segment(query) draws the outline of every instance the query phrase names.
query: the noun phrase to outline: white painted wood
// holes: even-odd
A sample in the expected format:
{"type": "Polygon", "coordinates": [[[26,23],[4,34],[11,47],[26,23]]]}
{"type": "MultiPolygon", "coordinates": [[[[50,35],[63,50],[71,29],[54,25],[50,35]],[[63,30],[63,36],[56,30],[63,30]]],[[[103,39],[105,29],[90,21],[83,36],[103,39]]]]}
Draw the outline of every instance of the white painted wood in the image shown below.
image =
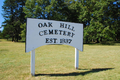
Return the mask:
{"type": "Polygon", "coordinates": [[[39,19],[27,18],[26,35],[26,52],[29,52],[39,47],[44,45],[55,44],[63,44],[72,46],[76,48],[81,51],[83,51],[83,24],[77,23],[65,22],[61,21],[47,20],[43,19],[39,19]],[[45,25],[44,26],[44,27],[41,26],[45,25]]]}
{"type": "Polygon", "coordinates": [[[78,69],[79,65],[79,51],[76,47],[75,49],[75,68],[78,69]]]}
{"type": "Polygon", "coordinates": [[[31,53],[31,75],[34,76],[35,76],[35,50],[32,50],[31,53]]]}

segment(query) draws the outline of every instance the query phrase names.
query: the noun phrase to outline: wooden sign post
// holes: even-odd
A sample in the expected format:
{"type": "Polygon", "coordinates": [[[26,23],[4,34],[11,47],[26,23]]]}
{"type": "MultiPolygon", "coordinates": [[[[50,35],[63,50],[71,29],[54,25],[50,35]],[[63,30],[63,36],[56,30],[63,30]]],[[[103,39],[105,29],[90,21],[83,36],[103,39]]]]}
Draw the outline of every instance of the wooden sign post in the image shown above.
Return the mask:
{"type": "Polygon", "coordinates": [[[75,68],[78,69],[79,65],[79,51],[76,47],[75,49],[75,68]]]}
{"type": "Polygon", "coordinates": [[[31,75],[34,76],[35,76],[35,50],[32,50],[31,53],[31,75]]]}
{"type": "Polygon", "coordinates": [[[59,21],[49,20],[39,19],[27,18],[26,35],[26,52],[30,52],[31,50],[31,73],[34,77],[35,73],[35,49],[39,47],[44,45],[57,44],[62,44],[69,45],[75,47],[75,68],[78,69],[79,57],[79,50],[82,51],[83,51],[83,24],[78,23],[74,23],[59,21]]]}

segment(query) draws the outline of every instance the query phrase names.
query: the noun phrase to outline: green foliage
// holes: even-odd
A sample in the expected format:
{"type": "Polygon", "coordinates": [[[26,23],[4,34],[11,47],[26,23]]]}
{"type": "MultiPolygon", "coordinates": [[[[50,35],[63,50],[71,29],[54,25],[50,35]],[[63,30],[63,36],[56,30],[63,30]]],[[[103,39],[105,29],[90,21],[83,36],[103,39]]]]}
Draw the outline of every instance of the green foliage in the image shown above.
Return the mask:
{"type": "Polygon", "coordinates": [[[21,31],[22,29],[20,27],[21,23],[24,23],[26,21],[24,17],[25,15],[23,12],[23,6],[25,5],[25,1],[27,0],[5,0],[4,3],[3,7],[2,5],[3,11],[3,13],[2,14],[5,19],[5,22],[4,20],[2,27],[3,25],[4,29],[2,33],[3,38],[8,38],[6,39],[11,38],[12,38],[12,41],[19,41],[17,40],[21,39],[21,35],[20,37],[21,31]]]}
{"type": "Polygon", "coordinates": [[[4,11],[4,13],[3,15],[5,19],[4,25],[2,26],[6,27],[2,35],[7,36],[8,34],[10,38],[17,39],[20,37],[25,38],[25,34],[26,32],[25,28],[27,27],[25,25],[26,19],[24,19],[28,17],[31,18],[46,19],[51,20],[56,20],[74,22],[79,23],[83,23],[84,27],[84,42],[87,43],[93,42],[98,43],[96,42],[113,41],[119,41],[120,39],[120,17],[120,7],[117,5],[120,5],[120,0],[119,2],[118,0],[116,4],[112,4],[117,0],[10,0],[5,0],[3,7],[4,11]]]}
{"type": "Polygon", "coordinates": [[[21,31],[21,37],[24,38],[26,37],[26,23],[22,24],[21,24],[20,28],[24,29],[21,31]]]}
{"type": "Polygon", "coordinates": [[[116,40],[114,39],[118,37],[116,37],[116,32],[119,33],[119,29],[118,24],[120,27],[119,23],[120,19],[116,19],[115,21],[115,18],[119,18],[118,13],[120,13],[119,9],[118,11],[119,8],[117,7],[116,9],[115,4],[112,3],[116,0],[111,0],[105,1],[103,0],[99,1],[93,0],[85,1],[83,0],[79,2],[80,4],[78,5],[82,8],[81,9],[79,17],[79,21],[82,22],[83,22],[84,26],[84,42],[87,43],[92,42],[90,41],[95,42],[99,42],[111,40],[116,40]]]}
{"type": "Polygon", "coordinates": [[[66,9],[67,8],[64,0],[50,0],[52,1],[48,0],[27,0],[24,8],[24,12],[26,15],[26,17],[37,18],[42,19],[40,18],[44,19],[48,19],[59,20],[65,20],[65,16],[67,16],[63,13],[65,13],[66,9]]]}
{"type": "Polygon", "coordinates": [[[0,40],[2,37],[2,31],[0,29],[0,40]]]}

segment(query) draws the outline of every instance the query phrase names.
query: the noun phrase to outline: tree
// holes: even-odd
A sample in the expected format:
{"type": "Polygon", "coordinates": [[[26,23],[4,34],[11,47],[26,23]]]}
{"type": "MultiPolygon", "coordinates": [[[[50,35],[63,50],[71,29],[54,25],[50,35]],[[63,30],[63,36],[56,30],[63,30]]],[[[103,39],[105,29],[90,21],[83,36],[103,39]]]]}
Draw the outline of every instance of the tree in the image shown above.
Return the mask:
{"type": "Polygon", "coordinates": [[[66,17],[69,13],[67,12],[68,10],[68,8],[65,2],[67,0],[40,0],[42,1],[38,0],[27,0],[25,4],[24,11],[24,12],[26,15],[26,17],[36,18],[41,19],[45,19],[60,20],[66,20],[66,17]],[[67,13],[67,15],[65,14],[67,13]]]}
{"type": "Polygon", "coordinates": [[[24,17],[25,15],[23,12],[23,6],[25,5],[25,1],[27,0],[5,0],[4,3],[3,7],[2,5],[3,11],[3,16],[5,20],[3,23],[4,31],[3,29],[4,38],[6,38],[6,36],[13,39],[11,40],[13,41],[18,41],[20,38],[21,31],[22,29],[20,27],[21,23],[24,23],[26,21],[24,17]]]}
{"type": "MultiPolygon", "coordinates": [[[[71,19],[68,19],[67,15],[69,15],[68,8],[65,2],[65,0],[26,0],[25,7],[23,9],[25,14],[26,14],[25,18],[29,17],[30,18],[46,19],[57,20],[65,21],[69,21],[71,19]]],[[[24,37],[26,32],[25,27],[26,29],[26,25],[24,24],[20,26],[25,29],[22,30],[22,37],[24,37]]]]}
{"type": "Polygon", "coordinates": [[[1,35],[1,30],[0,33],[0,40],[2,38],[1,35]]]}
{"type": "Polygon", "coordinates": [[[114,40],[115,29],[112,30],[111,25],[112,27],[111,23],[112,24],[114,20],[113,19],[113,15],[114,15],[113,11],[109,11],[115,6],[111,6],[115,0],[106,0],[108,1],[102,0],[78,0],[79,4],[80,2],[79,6],[81,10],[80,9],[79,21],[82,22],[83,22],[84,26],[84,41],[88,43],[92,41],[95,42],[100,42],[110,40],[114,40]]]}
{"type": "MultiPolygon", "coordinates": [[[[120,19],[119,15],[120,15],[119,3],[115,4],[112,3],[116,1],[116,0],[81,0],[27,0],[25,4],[24,11],[25,15],[26,13],[26,17],[28,17],[42,19],[48,19],[64,21],[75,22],[79,23],[83,23],[84,25],[84,42],[88,43],[92,41],[93,42],[97,42],[95,43],[111,40],[118,40],[120,39],[118,34],[120,33],[120,27],[119,29],[120,23],[120,19]]],[[[23,30],[22,33],[23,34],[25,35],[25,30],[23,30]]],[[[23,28],[25,28],[25,25],[20,26],[23,28]]]]}

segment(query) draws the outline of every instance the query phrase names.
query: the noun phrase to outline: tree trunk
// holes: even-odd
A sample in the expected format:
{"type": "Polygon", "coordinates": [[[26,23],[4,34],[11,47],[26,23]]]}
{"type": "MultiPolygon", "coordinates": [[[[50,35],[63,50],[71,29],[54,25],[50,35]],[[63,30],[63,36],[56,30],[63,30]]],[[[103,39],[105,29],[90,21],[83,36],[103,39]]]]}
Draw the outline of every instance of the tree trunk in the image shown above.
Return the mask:
{"type": "Polygon", "coordinates": [[[12,42],[14,42],[14,35],[12,38],[12,42]]]}
{"type": "Polygon", "coordinates": [[[99,39],[97,37],[96,42],[97,43],[99,43],[99,39]]]}

